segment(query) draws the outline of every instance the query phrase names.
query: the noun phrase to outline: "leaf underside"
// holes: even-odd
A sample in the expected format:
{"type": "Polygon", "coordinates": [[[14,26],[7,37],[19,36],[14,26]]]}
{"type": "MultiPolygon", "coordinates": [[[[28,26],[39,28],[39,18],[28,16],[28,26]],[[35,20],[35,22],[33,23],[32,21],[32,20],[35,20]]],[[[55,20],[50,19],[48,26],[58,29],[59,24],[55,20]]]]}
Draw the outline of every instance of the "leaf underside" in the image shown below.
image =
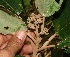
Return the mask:
{"type": "Polygon", "coordinates": [[[54,11],[58,11],[60,8],[63,1],[64,0],[60,0],[58,4],[55,0],[35,0],[35,4],[38,9],[38,10],[40,13],[42,15],[46,17],[48,17],[54,14],[56,12],[54,11]]]}
{"type": "Polygon", "coordinates": [[[24,30],[26,30],[26,27],[24,22],[20,19],[16,17],[14,17],[8,14],[1,10],[0,11],[0,33],[5,34],[12,34],[16,32],[21,29],[24,30]]]}

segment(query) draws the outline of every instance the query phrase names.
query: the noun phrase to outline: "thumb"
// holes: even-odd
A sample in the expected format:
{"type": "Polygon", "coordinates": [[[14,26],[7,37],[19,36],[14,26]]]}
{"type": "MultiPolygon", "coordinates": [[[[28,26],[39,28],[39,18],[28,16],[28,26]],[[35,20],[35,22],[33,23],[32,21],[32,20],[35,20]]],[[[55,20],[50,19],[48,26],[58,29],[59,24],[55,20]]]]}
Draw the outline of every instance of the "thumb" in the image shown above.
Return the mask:
{"type": "MultiPolygon", "coordinates": [[[[5,54],[11,57],[13,57],[19,49],[21,49],[22,46],[23,46],[23,44],[26,38],[26,35],[25,32],[21,30],[16,33],[8,42],[7,46],[4,48],[2,53],[5,55],[5,54]],[[6,53],[9,53],[9,54],[6,54],[6,53]],[[5,53],[5,52],[7,52],[5,53]],[[5,54],[4,53],[5,53],[5,54]]],[[[2,50],[1,51],[2,51],[2,50]]],[[[5,57],[6,57],[6,56],[5,57]]]]}

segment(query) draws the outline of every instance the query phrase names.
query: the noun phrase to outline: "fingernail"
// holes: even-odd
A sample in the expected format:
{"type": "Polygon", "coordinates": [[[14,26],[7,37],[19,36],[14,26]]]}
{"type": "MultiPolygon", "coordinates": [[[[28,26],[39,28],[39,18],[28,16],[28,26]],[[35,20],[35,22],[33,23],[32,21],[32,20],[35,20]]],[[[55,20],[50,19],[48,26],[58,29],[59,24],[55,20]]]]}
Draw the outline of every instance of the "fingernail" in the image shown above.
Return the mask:
{"type": "Polygon", "coordinates": [[[19,32],[18,30],[16,37],[22,40],[25,40],[26,36],[25,32],[21,30],[19,32]]]}

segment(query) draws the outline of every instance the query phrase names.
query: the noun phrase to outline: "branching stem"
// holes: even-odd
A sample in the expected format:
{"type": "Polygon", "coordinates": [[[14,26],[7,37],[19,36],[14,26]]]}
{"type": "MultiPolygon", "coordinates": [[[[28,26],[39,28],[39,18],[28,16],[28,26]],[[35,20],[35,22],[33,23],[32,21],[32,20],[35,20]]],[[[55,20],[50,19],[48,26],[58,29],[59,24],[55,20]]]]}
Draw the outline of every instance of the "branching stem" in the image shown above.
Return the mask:
{"type": "Polygon", "coordinates": [[[45,42],[41,48],[45,47],[46,46],[55,38],[56,34],[55,32],[55,34],[51,36],[48,40],[48,41],[45,42]]]}
{"type": "Polygon", "coordinates": [[[42,48],[38,49],[38,51],[40,51],[48,48],[55,47],[55,45],[48,45],[50,46],[46,46],[42,48]]]}
{"type": "Polygon", "coordinates": [[[50,57],[48,56],[52,53],[50,51],[45,57],[50,57]]]}
{"type": "Polygon", "coordinates": [[[32,41],[36,44],[37,42],[28,32],[27,34],[32,41]]]}

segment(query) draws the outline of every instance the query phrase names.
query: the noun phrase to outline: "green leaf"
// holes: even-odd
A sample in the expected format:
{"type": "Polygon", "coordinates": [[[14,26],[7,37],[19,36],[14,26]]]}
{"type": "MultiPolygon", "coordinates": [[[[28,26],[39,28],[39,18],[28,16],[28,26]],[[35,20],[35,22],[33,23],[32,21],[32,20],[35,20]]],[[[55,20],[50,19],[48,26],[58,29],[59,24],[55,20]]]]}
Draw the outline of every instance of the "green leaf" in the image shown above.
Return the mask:
{"type": "Polygon", "coordinates": [[[30,1],[32,0],[23,0],[25,6],[26,6],[30,5],[30,1]]]}
{"type": "Polygon", "coordinates": [[[54,14],[56,10],[57,12],[60,8],[63,1],[64,0],[59,0],[59,3],[58,3],[54,0],[35,0],[35,4],[38,9],[38,10],[43,16],[48,17],[54,14]]]}
{"type": "Polygon", "coordinates": [[[24,57],[26,56],[17,55],[14,57],[24,57]]]}
{"type": "Polygon", "coordinates": [[[66,50],[66,52],[70,51],[70,0],[65,0],[63,6],[65,6],[64,9],[62,9],[61,13],[58,18],[53,21],[53,24],[55,28],[56,33],[58,34],[61,40],[58,44],[58,47],[66,50]]]}
{"type": "Polygon", "coordinates": [[[24,22],[23,22],[21,18],[20,19],[16,17],[14,17],[1,10],[0,11],[0,33],[5,34],[12,34],[18,31],[18,30],[22,30],[26,31],[26,26],[24,22]]]}
{"type": "Polygon", "coordinates": [[[0,6],[4,7],[8,10],[19,15],[22,11],[22,7],[21,0],[0,0],[0,6]]]}

